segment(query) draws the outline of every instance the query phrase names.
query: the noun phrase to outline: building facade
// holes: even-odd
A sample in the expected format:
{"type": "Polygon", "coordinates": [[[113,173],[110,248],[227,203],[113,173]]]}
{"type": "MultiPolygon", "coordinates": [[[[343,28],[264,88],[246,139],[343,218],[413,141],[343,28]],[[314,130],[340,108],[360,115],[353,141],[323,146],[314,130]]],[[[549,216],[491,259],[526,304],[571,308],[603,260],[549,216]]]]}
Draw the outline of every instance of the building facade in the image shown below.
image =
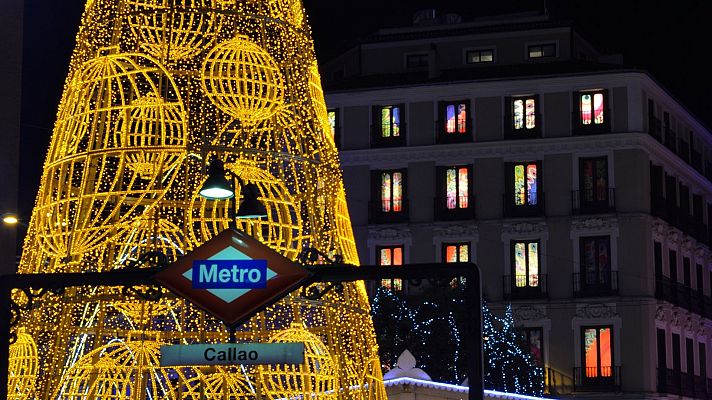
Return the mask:
{"type": "MultiPolygon", "coordinates": [[[[494,311],[511,302],[517,322],[537,359],[545,369],[549,393],[599,397],[602,392],[629,398],[659,398],[674,394],[689,398],[712,398],[711,360],[712,316],[712,136],[710,130],[647,72],[624,66],[620,57],[600,54],[566,21],[556,21],[541,13],[503,16],[463,23],[458,16],[419,12],[412,27],[381,30],[321,66],[332,127],[341,154],[350,211],[362,264],[475,261],[481,270],[483,293],[494,311]]],[[[407,283],[395,280],[381,283],[395,290],[408,290],[407,283]]]]}

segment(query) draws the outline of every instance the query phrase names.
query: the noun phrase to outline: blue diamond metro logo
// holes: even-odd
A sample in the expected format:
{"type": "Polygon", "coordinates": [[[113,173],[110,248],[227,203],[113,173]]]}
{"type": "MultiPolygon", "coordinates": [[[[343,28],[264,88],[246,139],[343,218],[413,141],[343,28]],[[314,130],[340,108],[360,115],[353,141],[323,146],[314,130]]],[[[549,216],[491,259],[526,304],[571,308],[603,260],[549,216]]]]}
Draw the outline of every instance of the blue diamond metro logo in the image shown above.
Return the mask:
{"type": "MultiPolygon", "coordinates": [[[[206,290],[222,300],[226,303],[230,303],[245,294],[254,289],[206,289],[206,290]]],[[[238,260],[251,260],[253,259],[233,247],[229,247],[207,259],[211,261],[216,260],[227,260],[231,261],[238,260]]],[[[190,281],[193,282],[193,270],[192,268],[184,273],[183,276],[190,281]]],[[[268,281],[278,275],[269,268],[265,271],[267,272],[266,280],[268,281]]]]}
{"type": "Polygon", "coordinates": [[[301,266],[243,232],[231,229],[227,229],[157,273],[153,278],[160,284],[231,326],[244,322],[258,312],[273,304],[309,280],[311,273],[301,266]]]}

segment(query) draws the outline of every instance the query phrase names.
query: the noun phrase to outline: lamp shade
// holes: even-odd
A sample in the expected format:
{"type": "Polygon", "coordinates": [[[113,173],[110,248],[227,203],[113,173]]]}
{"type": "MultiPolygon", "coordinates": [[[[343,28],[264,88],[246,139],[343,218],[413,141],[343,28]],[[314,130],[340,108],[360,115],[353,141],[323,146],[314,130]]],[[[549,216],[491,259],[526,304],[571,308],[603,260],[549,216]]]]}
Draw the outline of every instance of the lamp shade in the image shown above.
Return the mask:
{"type": "Polygon", "coordinates": [[[232,186],[225,177],[225,171],[222,161],[217,159],[213,159],[210,164],[208,170],[208,177],[199,191],[199,193],[202,197],[213,200],[232,198],[235,194],[232,186]]]}

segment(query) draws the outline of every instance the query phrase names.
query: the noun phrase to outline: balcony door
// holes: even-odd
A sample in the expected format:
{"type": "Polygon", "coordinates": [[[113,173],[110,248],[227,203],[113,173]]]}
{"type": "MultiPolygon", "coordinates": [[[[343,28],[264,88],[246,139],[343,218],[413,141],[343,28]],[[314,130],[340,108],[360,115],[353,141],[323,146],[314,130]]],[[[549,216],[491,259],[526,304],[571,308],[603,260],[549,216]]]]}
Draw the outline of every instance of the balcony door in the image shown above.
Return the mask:
{"type": "Polygon", "coordinates": [[[587,211],[606,211],[609,207],[609,186],[607,157],[586,158],[579,159],[579,191],[580,209],[587,211]]]}

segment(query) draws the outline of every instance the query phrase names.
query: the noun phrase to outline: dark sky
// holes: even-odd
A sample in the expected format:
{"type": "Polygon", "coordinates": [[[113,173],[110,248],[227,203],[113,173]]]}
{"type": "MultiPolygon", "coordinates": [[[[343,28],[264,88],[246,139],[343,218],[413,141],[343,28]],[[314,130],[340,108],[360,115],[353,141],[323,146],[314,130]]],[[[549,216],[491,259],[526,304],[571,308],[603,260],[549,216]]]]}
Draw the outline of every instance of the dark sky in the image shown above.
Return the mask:
{"type": "MultiPolygon", "coordinates": [[[[648,70],[703,121],[712,126],[710,90],[712,86],[709,65],[701,60],[712,50],[710,43],[709,19],[712,14],[712,2],[687,0],[672,1],[608,0],[585,1],[575,0],[547,0],[547,8],[553,16],[574,20],[586,37],[603,52],[622,53],[627,64],[648,70]]],[[[84,0],[26,0],[23,74],[21,174],[25,183],[20,188],[21,215],[29,216],[38,187],[40,174],[66,73],[84,0]]],[[[542,0],[462,0],[458,1],[446,0],[304,0],[320,60],[325,60],[357,38],[382,27],[408,26],[411,22],[413,13],[419,9],[434,8],[441,12],[454,12],[462,15],[464,22],[476,16],[536,8],[542,0]]]]}

